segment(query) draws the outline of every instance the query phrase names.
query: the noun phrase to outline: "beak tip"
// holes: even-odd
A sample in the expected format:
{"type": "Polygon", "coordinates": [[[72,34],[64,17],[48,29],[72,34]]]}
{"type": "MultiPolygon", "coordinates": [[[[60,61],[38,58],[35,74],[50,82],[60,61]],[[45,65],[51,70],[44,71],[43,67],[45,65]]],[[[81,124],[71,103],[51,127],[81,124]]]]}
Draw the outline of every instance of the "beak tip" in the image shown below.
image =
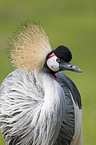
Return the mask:
{"type": "Polygon", "coordinates": [[[81,69],[78,69],[77,73],[78,72],[82,73],[83,71],[81,69]]]}
{"type": "Polygon", "coordinates": [[[84,72],[82,71],[81,69],[80,73],[84,72]]]}

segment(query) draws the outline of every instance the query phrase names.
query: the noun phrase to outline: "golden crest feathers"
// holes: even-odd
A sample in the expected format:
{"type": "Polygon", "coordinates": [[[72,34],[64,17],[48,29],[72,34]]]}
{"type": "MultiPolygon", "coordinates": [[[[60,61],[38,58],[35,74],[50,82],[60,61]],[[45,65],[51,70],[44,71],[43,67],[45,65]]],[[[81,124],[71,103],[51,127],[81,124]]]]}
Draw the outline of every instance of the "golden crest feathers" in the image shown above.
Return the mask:
{"type": "Polygon", "coordinates": [[[28,24],[26,25],[22,25],[21,31],[20,29],[19,32],[15,34],[14,38],[12,40],[11,45],[12,49],[10,53],[10,62],[17,68],[21,68],[30,70],[31,69],[41,69],[43,66],[45,62],[46,57],[52,50],[47,36],[43,29],[40,25],[34,25],[36,24],[30,25],[32,24],[28,24]]]}

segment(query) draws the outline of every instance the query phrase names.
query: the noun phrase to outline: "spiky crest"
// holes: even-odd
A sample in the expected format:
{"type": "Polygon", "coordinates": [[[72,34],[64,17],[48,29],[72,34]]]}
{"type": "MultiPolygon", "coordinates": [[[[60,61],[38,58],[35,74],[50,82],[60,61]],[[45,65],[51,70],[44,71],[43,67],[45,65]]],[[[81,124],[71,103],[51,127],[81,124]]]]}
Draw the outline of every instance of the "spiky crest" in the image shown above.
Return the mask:
{"type": "Polygon", "coordinates": [[[35,69],[41,69],[43,66],[45,62],[46,57],[51,50],[52,52],[51,46],[50,46],[48,38],[42,27],[40,25],[32,24],[34,25],[28,24],[26,25],[22,25],[21,29],[20,29],[17,34],[16,32],[10,44],[12,48],[10,52],[10,62],[17,68],[22,68],[26,70],[35,69]]]}

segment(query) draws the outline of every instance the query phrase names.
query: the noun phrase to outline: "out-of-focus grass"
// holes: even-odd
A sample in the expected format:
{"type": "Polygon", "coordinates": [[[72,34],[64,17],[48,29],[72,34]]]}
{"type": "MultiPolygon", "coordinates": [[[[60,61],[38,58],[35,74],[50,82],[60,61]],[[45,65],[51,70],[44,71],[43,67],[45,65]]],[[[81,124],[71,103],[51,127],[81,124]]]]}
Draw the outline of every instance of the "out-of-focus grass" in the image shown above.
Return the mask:
{"type": "MultiPolygon", "coordinates": [[[[55,49],[58,45],[63,44],[71,49],[73,56],[72,63],[76,65],[82,69],[84,73],[80,74],[69,72],[65,72],[76,84],[80,91],[82,97],[83,107],[83,139],[84,145],[95,145],[96,143],[96,136],[95,138],[96,130],[96,126],[95,128],[96,120],[96,104],[95,106],[96,98],[95,96],[96,92],[96,88],[95,90],[96,82],[96,63],[95,65],[96,57],[96,20],[95,18],[96,14],[95,10],[96,2],[95,0],[78,0],[80,1],[72,0],[74,1],[68,0],[54,0],[50,1],[46,0],[26,0],[28,1],[23,0],[19,0],[15,1],[11,0],[3,0],[0,4],[0,85],[4,79],[13,69],[9,63],[8,62],[7,53],[8,43],[8,37],[11,37],[12,34],[20,24],[22,22],[29,19],[29,20],[34,22],[34,21],[38,22],[38,21],[42,24],[45,29],[50,41],[52,48],[55,49]]],[[[0,145],[5,145],[3,139],[0,134],[0,145]]]]}

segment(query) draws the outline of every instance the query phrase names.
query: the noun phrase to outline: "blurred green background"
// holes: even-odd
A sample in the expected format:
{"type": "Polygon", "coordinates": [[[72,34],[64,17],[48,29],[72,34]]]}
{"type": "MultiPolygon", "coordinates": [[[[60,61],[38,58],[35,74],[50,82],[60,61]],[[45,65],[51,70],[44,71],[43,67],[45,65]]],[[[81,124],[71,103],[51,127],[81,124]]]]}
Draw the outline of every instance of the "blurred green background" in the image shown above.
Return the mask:
{"type": "MultiPolygon", "coordinates": [[[[96,88],[95,90],[96,84],[96,0],[40,0],[15,0],[17,1],[9,0],[4,0],[0,2],[0,84],[1,84],[3,80],[13,69],[11,65],[8,62],[7,48],[9,47],[8,44],[9,37],[11,37],[13,32],[17,29],[18,26],[20,26],[21,22],[24,22],[29,19],[30,21],[35,22],[33,21],[40,22],[45,29],[50,41],[50,43],[53,49],[54,49],[59,45],[63,44],[71,49],[73,56],[72,62],[73,64],[78,66],[79,67],[83,70],[82,74],[79,73],[65,72],[75,83],[79,89],[82,97],[83,107],[83,145],[95,145],[96,143],[96,104],[95,106],[96,100],[96,88]]],[[[5,143],[3,139],[1,133],[0,135],[0,145],[5,145],[5,143]]]]}

